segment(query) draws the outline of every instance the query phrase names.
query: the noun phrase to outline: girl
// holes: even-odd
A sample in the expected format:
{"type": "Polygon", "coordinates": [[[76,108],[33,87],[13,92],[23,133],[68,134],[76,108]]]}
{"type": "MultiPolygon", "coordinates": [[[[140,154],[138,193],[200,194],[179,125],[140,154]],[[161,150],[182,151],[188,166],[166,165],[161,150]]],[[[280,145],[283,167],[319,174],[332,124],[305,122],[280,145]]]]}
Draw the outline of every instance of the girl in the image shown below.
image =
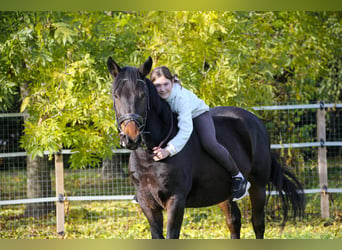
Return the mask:
{"type": "Polygon", "coordinates": [[[237,201],[247,195],[250,184],[239,170],[227,149],[217,142],[215,134],[216,134],[213,120],[210,114],[208,105],[202,100],[198,98],[195,94],[181,86],[181,84],[177,77],[172,75],[170,71],[166,66],[156,68],[152,71],[150,79],[155,86],[161,98],[168,102],[173,112],[178,113],[178,124],[179,130],[177,134],[168,144],[165,148],[154,147],[154,160],[157,161],[164,159],[169,156],[171,157],[179,153],[188,141],[193,130],[194,127],[198,133],[201,144],[205,150],[225,168],[233,177],[233,201],[237,201]]]}

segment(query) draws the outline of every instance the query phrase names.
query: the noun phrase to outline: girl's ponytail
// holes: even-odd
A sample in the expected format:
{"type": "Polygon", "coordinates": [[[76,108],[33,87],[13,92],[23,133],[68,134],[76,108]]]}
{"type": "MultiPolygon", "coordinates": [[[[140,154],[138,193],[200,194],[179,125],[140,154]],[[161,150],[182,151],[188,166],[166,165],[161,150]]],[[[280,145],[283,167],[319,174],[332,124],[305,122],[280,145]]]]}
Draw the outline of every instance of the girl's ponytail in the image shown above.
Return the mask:
{"type": "Polygon", "coordinates": [[[175,84],[176,83],[177,83],[182,87],[181,81],[179,79],[177,74],[175,74],[175,76],[174,74],[172,78],[175,84]]]}

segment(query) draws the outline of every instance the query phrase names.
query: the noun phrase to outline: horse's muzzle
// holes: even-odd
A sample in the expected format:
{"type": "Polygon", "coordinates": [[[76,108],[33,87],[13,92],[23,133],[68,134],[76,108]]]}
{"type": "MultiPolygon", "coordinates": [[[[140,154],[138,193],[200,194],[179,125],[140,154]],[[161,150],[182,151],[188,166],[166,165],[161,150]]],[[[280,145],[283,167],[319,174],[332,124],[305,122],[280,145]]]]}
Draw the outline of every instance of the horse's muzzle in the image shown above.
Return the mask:
{"type": "Polygon", "coordinates": [[[120,145],[125,148],[133,150],[137,149],[141,142],[141,137],[140,135],[138,136],[134,139],[130,138],[127,134],[123,133],[120,133],[120,145]]]}
{"type": "Polygon", "coordinates": [[[140,130],[138,125],[136,121],[134,120],[124,120],[120,125],[121,128],[119,136],[120,134],[120,142],[121,146],[122,146],[129,149],[135,149],[138,147],[141,140],[140,137],[140,130]]]}

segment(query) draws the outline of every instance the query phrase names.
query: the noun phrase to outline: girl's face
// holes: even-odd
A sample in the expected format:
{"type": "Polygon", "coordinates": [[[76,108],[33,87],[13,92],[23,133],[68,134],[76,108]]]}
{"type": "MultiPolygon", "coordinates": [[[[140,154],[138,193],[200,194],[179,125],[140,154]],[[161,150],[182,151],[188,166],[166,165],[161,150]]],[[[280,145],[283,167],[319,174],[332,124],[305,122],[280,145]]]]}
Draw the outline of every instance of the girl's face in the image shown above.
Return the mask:
{"type": "Polygon", "coordinates": [[[153,83],[155,86],[159,95],[162,99],[166,99],[170,96],[172,89],[173,84],[171,80],[168,79],[163,76],[158,77],[153,83]]]}

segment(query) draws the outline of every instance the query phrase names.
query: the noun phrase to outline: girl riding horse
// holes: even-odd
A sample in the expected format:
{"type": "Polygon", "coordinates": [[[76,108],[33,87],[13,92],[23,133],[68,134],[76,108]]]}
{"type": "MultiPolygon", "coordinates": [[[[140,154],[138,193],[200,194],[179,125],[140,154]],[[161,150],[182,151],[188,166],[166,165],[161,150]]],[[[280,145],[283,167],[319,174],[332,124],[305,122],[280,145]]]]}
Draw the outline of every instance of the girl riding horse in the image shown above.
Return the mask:
{"type": "Polygon", "coordinates": [[[169,69],[164,66],[155,68],[152,72],[150,79],[155,86],[160,97],[166,101],[170,106],[172,111],[177,113],[178,123],[178,127],[179,129],[177,135],[169,142],[165,148],[156,147],[153,149],[155,155],[154,159],[157,161],[164,159],[169,156],[174,156],[185,146],[191,135],[194,127],[196,129],[202,146],[210,155],[220,163],[220,165],[232,175],[233,197],[233,202],[241,199],[247,195],[250,184],[237,167],[235,162],[227,149],[217,142],[216,137],[216,133],[214,123],[210,113],[208,105],[202,100],[198,98],[195,94],[183,87],[177,77],[172,75],[169,69]]]}

